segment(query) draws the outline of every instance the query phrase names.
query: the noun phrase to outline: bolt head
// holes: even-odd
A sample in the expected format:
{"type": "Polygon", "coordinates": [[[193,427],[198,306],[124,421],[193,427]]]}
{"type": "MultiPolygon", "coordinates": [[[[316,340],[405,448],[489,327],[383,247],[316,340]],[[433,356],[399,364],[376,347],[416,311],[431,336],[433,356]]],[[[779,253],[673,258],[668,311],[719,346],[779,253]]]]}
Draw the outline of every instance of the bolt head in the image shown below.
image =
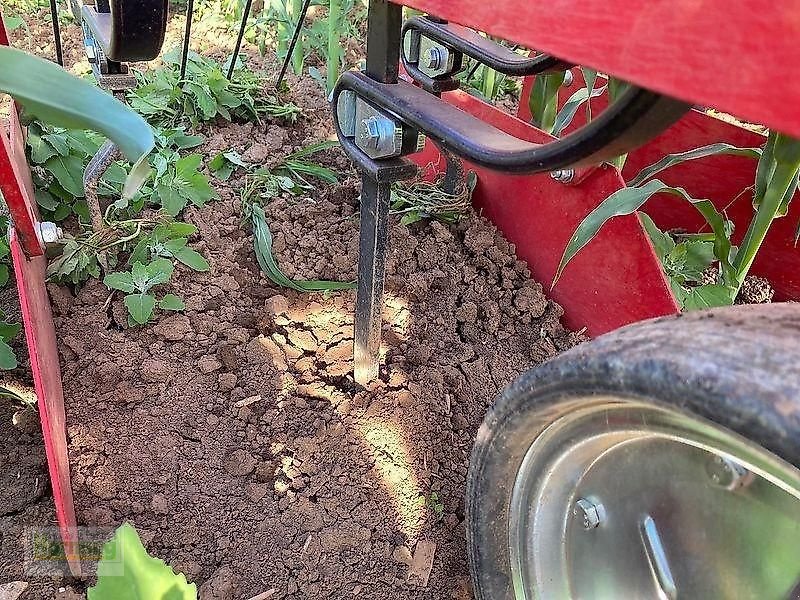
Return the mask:
{"type": "Polygon", "coordinates": [[[432,47],[427,49],[422,58],[425,67],[431,69],[437,69],[441,66],[442,58],[440,48],[432,47]]]}
{"type": "Polygon", "coordinates": [[[370,148],[376,148],[381,138],[380,127],[377,117],[372,116],[361,121],[359,131],[359,137],[364,146],[370,148]]]}
{"type": "Polygon", "coordinates": [[[38,227],[39,233],[42,240],[45,244],[58,242],[63,235],[62,229],[52,222],[39,222],[38,227]]]}
{"type": "Polygon", "coordinates": [[[586,498],[582,498],[578,500],[573,508],[573,516],[579,520],[585,530],[590,530],[598,527],[603,521],[605,516],[605,512],[602,504],[596,503],[586,498]]]}
{"type": "Polygon", "coordinates": [[[564,87],[568,87],[572,85],[574,81],[574,76],[572,72],[573,71],[568,70],[565,72],[565,76],[562,85],[564,87]]]}
{"type": "Polygon", "coordinates": [[[559,169],[551,172],[551,178],[555,181],[562,183],[567,183],[571,182],[574,177],[574,170],[570,169],[559,169]]]}

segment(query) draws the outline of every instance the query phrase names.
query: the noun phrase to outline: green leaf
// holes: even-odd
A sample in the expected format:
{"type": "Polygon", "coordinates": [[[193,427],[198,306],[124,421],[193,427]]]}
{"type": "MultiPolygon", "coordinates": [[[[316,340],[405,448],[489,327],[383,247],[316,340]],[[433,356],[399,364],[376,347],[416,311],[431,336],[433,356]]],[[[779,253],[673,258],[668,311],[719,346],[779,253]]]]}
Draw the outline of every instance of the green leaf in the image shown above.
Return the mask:
{"type": "Polygon", "coordinates": [[[53,211],[59,206],[59,201],[49,192],[37,187],[34,193],[37,204],[41,207],[47,210],[53,211]]]}
{"type": "Polygon", "coordinates": [[[176,173],[177,177],[187,181],[195,174],[196,174],[202,162],[202,156],[199,154],[190,154],[179,159],[175,164],[176,173]]]}
{"type": "Polygon", "coordinates": [[[164,210],[171,216],[175,217],[184,209],[188,201],[174,188],[164,184],[159,184],[156,188],[156,193],[164,210]]]}
{"type": "Polygon", "coordinates": [[[639,219],[652,243],[657,256],[663,264],[665,258],[675,247],[675,243],[671,236],[661,231],[652,220],[650,216],[643,212],[637,212],[639,219]]]}
{"type": "MultiPolygon", "coordinates": [[[[127,263],[132,265],[138,262],[144,264],[148,262],[150,257],[148,242],[149,241],[146,237],[138,241],[131,254],[127,263]]],[[[132,290],[122,290],[125,291],[134,291],[132,290]]]]}
{"type": "Polygon", "coordinates": [[[208,263],[204,257],[194,250],[185,247],[173,252],[174,258],[194,270],[202,272],[208,271],[210,267],[208,263]]]}
{"type": "Polygon", "coordinates": [[[130,294],[125,296],[124,303],[127,308],[130,315],[135,322],[139,324],[146,324],[151,318],[155,305],[155,298],[151,295],[144,293],[130,294]]]}
{"type": "Polygon", "coordinates": [[[10,273],[8,265],[0,264],[0,287],[5,286],[8,282],[10,277],[10,273]]]}
{"type": "Polygon", "coordinates": [[[44,163],[44,167],[49,170],[64,189],[74,197],[82,197],[84,194],[83,182],[82,182],[84,166],[80,158],[74,155],[62,156],[58,155],[51,158],[44,163]]]}
{"type": "Polygon", "coordinates": [[[8,344],[1,340],[0,341],[0,369],[5,370],[15,369],[19,365],[15,354],[12,348],[8,344]]]}
{"type": "Polygon", "coordinates": [[[149,274],[147,268],[144,263],[136,262],[133,265],[131,273],[132,282],[135,288],[141,291],[145,291],[150,287],[148,286],[149,274]]]}
{"type": "Polygon", "coordinates": [[[45,162],[49,159],[57,154],[56,150],[39,135],[37,134],[28,134],[27,143],[30,148],[31,154],[31,159],[33,163],[40,164],[45,162]]]}
{"type": "Polygon", "coordinates": [[[184,196],[188,198],[195,206],[202,207],[207,202],[218,197],[216,193],[211,187],[207,178],[203,173],[195,172],[189,180],[190,186],[183,190],[184,196]]]}
{"type": "Polygon", "coordinates": [[[196,584],[189,584],[183,574],[176,574],[172,568],[159,559],[149,556],[132,525],[125,523],[117,529],[113,538],[103,546],[102,559],[97,565],[97,584],[87,590],[88,600],[196,600],[197,596],[196,584]]]}
{"type": "MultiPolygon", "coordinates": [[[[560,110],[557,115],[552,130],[552,135],[558,137],[572,122],[580,106],[587,102],[590,97],[589,89],[585,87],[573,93],[560,110]]],[[[600,97],[605,91],[607,87],[603,86],[592,90],[591,94],[591,98],[600,97]]]]}
{"type": "Polygon", "coordinates": [[[7,342],[16,337],[20,332],[22,327],[20,323],[11,323],[4,321],[0,321],[0,339],[7,342]]]}
{"type": "Polygon", "coordinates": [[[252,207],[252,218],[254,237],[254,248],[256,256],[262,271],[270,280],[279,285],[304,292],[315,291],[353,289],[356,283],[349,282],[327,281],[320,280],[300,281],[291,280],[280,270],[272,253],[272,235],[266,222],[266,218],[262,207],[254,203],[252,207]]]}
{"type": "Polygon", "coordinates": [[[143,118],[104,90],[73,76],[56,64],[3,45],[0,49],[0,89],[15,98],[25,109],[26,114],[49,124],[72,129],[90,129],[101,133],[116,143],[132,163],[150,152],[154,145],[152,130],[143,118]]]}
{"type": "Polygon", "coordinates": [[[739,156],[758,159],[762,152],[760,148],[743,148],[725,143],[717,143],[678,153],[669,154],[655,163],[642,169],[628,184],[629,187],[638,187],[659,173],[676,165],[692,160],[721,155],[730,156],[739,156]]]}
{"type": "Polygon", "coordinates": [[[136,288],[131,273],[123,272],[118,272],[114,273],[110,273],[104,277],[103,283],[109,288],[129,293],[133,292],[136,288]]]}
{"type": "Polygon", "coordinates": [[[581,222],[567,244],[552,285],[556,284],[568,263],[581,249],[593,239],[603,225],[611,218],[630,214],[638,210],[649,198],[658,193],[666,193],[678,196],[688,201],[705,217],[715,234],[715,254],[720,261],[723,270],[730,276],[732,269],[730,262],[731,243],[727,235],[724,219],[710,201],[693,199],[683,188],[669,186],[658,180],[652,180],[641,187],[626,187],[611,194],[581,222]]]}
{"type": "Polygon", "coordinates": [[[689,292],[683,303],[684,310],[695,310],[729,305],[733,304],[733,296],[734,290],[726,286],[717,284],[711,284],[690,288],[689,292]]]}
{"type": "Polygon", "coordinates": [[[164,258],[160,258],[155,260],[146,266],[147,280],[147,288],[164,283],[169,280],[174,270],[174,264],[169,260],[164,258]]]}
{"type": "Polygon", "coordinates": [[[159,308],[164,310],[177,311],[181,311],[185,309],[185,305],[181,298],[173,294],[166,294],[159,302],[159,308]]]}
{"type": "Polygon", "coordinates": [[[187,237],[197,232],[197,227],[191,224],[183,222],[173,221],[164,226],[168,230],[169,234],[168,237],[172,238],[177,237],[187,237]]]}

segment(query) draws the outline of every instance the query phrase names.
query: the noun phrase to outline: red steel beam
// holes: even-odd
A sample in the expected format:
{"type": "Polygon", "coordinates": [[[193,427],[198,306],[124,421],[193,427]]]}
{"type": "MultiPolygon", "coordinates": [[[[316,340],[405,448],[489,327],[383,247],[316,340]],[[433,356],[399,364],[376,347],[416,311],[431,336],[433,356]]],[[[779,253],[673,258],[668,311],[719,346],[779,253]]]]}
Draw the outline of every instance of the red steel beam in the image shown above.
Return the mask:
{"type": "Polygon", "coordinates": [[[712,106],[740,117],[800,137],[800,113],[797,109],[800,88],[800,0],[644,0],[527,0],[522,2],[474,0],[401,0],[403,4],[573,62],[589,66],[653,90],[697,104],[712,106]]]}

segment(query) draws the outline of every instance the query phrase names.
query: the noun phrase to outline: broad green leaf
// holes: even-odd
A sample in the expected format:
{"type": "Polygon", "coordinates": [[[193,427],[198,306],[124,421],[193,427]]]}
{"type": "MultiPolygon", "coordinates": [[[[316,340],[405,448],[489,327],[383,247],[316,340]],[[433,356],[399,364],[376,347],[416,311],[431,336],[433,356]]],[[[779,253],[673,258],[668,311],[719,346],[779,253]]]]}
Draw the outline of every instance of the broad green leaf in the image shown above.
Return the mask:
{"type": "Polygon", "coordinates": [[[48,210],[53,211],[57,208],[60,202],[49,192],[45,190],[36,187],[34,194],[38,205],[48,210]]]}
{"type": "Polygon", "coordinates": [[[164,283],[169,280],[174,270],[174,265],[170,260],[163,258],[159,258],[147,265],[146,268],[148,279],[147,285],[148,289],[153,286],[164,283]]]}
{"type": "Polygon", "coordinates": [[[44,163],[44,167],[50,171],[62,187],[68,192],[75,197],[80,197],[84,195],[84,190],[82,181],[84,168],[83,162],[77,156],[71,155],[66,156],[56,155],[44,163]]]}
{"type": "Polygon", "coordinates": [[[110,273],[104,277],[103,283],[111,289],[119,290],[128,293],[133,292],[136,288],[132,275],[126,272],[117,272],[115,273],[110,273]]]}
{"type": "Polygon", "coordinates": [[[49,124],[72,129],[90,129],[101,133],[116,143],[132,163],[149,153],[154,145],[152,130],[144,119],[104,90],[71,75],[58,65],[4,45],[0,50],[0,89],[15,98],[25,109],[26,114],[49,124]]]}
{"type": "Polygon", "coordinates": [[[191,224],[177,221],[173,221],[164,226],[168,230],[169,234],[168,237],[187,237],[197,232],[197,227],[191,224]]]}
{"type": "Polygon", "coordinates": [[[9,341],[17,336],[20,332],[22,327],[20,323],[11,323],[4,321],[0,321],[0,339],[5,341],[9,341]]]}
{"type": "Polygon", "coordinates": [[[43,139],[45,140],[55,149],[57,153],[63,156],[66,156],[70,154],[70,147],[68,143],[66,135],[63,133],[51,133],[43,135],[43,139]]]}
{"type": "Polygon", "coordinates": [[[176,574],[172,568],[159,559],[149,556],[132,525],[126,523],[118,528],[113,538],[103,546],[102,559],[97,565],[97,584],[87,590],[88,600],[196,600],[197,596],[196,584],[189,584],[183,574],[176,574]]]}
{"type": "Polygon", "coordinates": [[[8,265],[0,264],[0,287],[5,286],[8,282],[10,277],[10,273],[8,265]]]}
{"type": "Polygon", "coordinates": [[[173,253],[174,258],[194,270],[202,272],[208,271],[210,267],[208,263],[204,257],[194,250],[184,247],[173,253]]]}
{"type": "Polygon", "coordinates": [[[734,290],[726,286],[717,284],[711,284],[694,287],[689,289],[683,304],[684,310],[695,310],[729,305],[733,304],[733,299],[734,290]]]}
{"type": "Polygon", "coordinates": [[[184,196],[188,198],[195,206],[202,207],[207,202],[218,197],[216,193],[211,186],[206,176],[201,173],[197,172],[193,174],[189,180],[190,185],[183,190],[184,196]]]}
{"type": "Polygon", "coordinates": [[[149,289],[148,282],[150,276],[147,268],[144,263],[136,262],[132,266],[131,275],[132,281],[135,288],[141,291],[145,291],[149,289]]]}
{"type": "Polygon", "coordinates": [[[125,295],[124,303],[130,315],[135,322],[139,324],[146,324],[151,318],[155,305],[155,299],[152,295],[143,293],[125,295]]]}
{"type": "MultiPolygon", "coordinates": [[[[144,238],[139,240],[133,250],[128,260],[128,264],[132,265],[138,262],[139,263],[144,264],[148,262],[150,257],[148,243],[148,238],[144,238]]],[[[132,290],[122,290],[125,291],[134,291],[132,290]]]]}
{"type": "Polygon", "coordinates": [[[581,249],[593,239],[603,225],[611,218],[630,214],[638,210],[649,198],[658,193],[666,193],[675,195],[688,201],[705,217],[715,234],[715,253],[725,271],[731,272],[730,257],[731,244],[727,236],[724,218],[718,213],[710,201],[693,199],[683,188],[668,186],[657,179],[650,181],[642,187],[626,187],[610,195],[581,222],[567,244],[552,285],[555,285],[569,262],[581,249]]]}
{"type": "Polygon", "coordinates": [[[177,177],[187,181],[195,174],[197,173],[202,161],[202,156],[199,154],[190,154],[179,159],[175,164],[176,173],[177,177]]]}
{"type": "Polygon", "coordinates": [[[176,311],[180,311],[185,309],[185,305],[181,298],[173,294],[166,294],[159,302],[159,308],[165,310],[176,311]]]}
{"type": "Polygon", "coordinates": [[[761,148],[743,148],[725,143],[717,143],[700,147],[680,153],[669,154],[655,163],[642,169],[633,179],[628,182],[628,187],[638,187],[659,173],[676,165],[692,160],[721,155],[730,156],[739,156],[757,159],[761,157],[761,148]]]}
{"type": "Polygon", "coordinates": [[[175,217],[184,209],[188,201],[175,189],[167,185],[161,184],[156,187],[156,192],[163,208],[169,215],[175,217]]]}
{"type": "Polygon", "coordinates": [[[187,245],[187,238],[176,238],[166,241],[163,245],[164,249],[168,251],[169,253],[174,254],[187,245]]]}
{"type": "Polygon", "coordinates": [[[0,369],[5,370],[15,369],[19,365],[15,354],[12,348],[8,344],[1,340],[0,341],[0,369]]]}
{"type": "Polygon", "coordinates": [[[31,159],[33,163],[40,164],[45,162],[49,159],[57,154],[56,150],[38,134],[29,134],[26,141],[31,151],[31,159]]]}

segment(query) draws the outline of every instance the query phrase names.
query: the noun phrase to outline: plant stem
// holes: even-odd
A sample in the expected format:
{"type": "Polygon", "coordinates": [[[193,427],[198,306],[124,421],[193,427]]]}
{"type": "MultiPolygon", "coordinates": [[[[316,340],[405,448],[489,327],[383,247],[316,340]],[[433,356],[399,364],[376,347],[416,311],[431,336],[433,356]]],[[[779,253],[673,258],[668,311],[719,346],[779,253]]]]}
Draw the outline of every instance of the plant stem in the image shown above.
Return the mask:
{"type": "MultiPolygon", "coordinates": [[[[299,38],[298,41],[294,48],[292,55],[292,66],[295,74],[300,75],[303,73],[304,53],[302,42],[299,38]]],[[[302,27],[300,20],[302,17],[303,0],[292,0],[292,17],[297,21],[295,25],[298,27],[302,27]]]]}
{"type": "Polygon", "coordinates": [[[560,88],[564,81],[565,73],[556,73],[547,75],[540,75],[535,78],[534,84],[529,101],[529,106],[532,117],[532,124],[549,133],[553,131],[558,110],[558,93],[560,88]]]}
{"type": "Polygon", "coordinates": [[[329,4],[328,25],[328,47],[327,58],[326,89],[327,93],[330,93],[339,77],[341,61],[341,54],[342,50],[341,46],[340,25],[342,14],[341,0],[330,0],[329,4]]]}
{"type": "Polygon", "coordinates": [[[734,299],[738,293],[752,265],[758,251],[766,236],[772,222],[776,217],[785,195],[797,172],[800,165],[800,160],[778,162],[766,189],[763,200],[759,206],[738,249],[733,265],[736,276],[736,282],[725,282],[733,285],[735,292],[734,299]]]}

